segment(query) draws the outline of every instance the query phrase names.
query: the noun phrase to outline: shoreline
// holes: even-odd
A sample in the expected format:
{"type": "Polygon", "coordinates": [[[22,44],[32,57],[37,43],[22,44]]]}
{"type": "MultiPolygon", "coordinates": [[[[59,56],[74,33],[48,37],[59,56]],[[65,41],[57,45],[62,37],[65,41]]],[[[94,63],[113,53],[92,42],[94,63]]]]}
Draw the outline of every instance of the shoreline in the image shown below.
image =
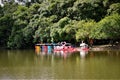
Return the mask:
{"type": "MultiPolygon", "coordinates": [[[[109,44],[106,45],[93,45],[92,47],[89,47],[89,49],[90,51],[106,51],[106,50],[109,50],[110,51],[110,50],[120,50],[120,44],[119,45],[114,45],[113,46],[109,44]]],[[[1,49],[3,50],[4,49],[4,50],[14,50],[14,49],[8,49],[4,47],[0,47],[0,51],[1,49]]],[[[76,47],[77,49],[80,49],[80,47],[76,47]]],[[[27,48],[27,49],[33,49],[33,48],[27,48]]],[[[20,49],[16,49],[16,50],[20,50],[20,49]]],[[[21,50],[22,50],[22,49],[21,50]]],[[[24,50],[24,49],[23,49],[24,50]]]]}
{"type": "Polygon", "coordinates": [[[112,45],[114,46],[110,45],[92,45],[94,46],[90,47],[90,50],[93,51],[99,51],[112,50],[120,50],[120,45],[112,45]]]}

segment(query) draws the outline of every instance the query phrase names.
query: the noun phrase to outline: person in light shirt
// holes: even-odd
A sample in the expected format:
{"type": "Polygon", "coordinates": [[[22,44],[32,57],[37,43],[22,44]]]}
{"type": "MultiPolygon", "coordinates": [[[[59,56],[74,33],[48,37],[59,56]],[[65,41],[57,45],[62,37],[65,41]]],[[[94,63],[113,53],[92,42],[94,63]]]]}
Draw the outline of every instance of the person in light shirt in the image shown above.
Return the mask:
{"type": "Polygon", "coordinates": [[[83,40],[82,43],[80,45],[81,49],[87,48],[89,46],[85,43],[84,42],[83,40]]]}

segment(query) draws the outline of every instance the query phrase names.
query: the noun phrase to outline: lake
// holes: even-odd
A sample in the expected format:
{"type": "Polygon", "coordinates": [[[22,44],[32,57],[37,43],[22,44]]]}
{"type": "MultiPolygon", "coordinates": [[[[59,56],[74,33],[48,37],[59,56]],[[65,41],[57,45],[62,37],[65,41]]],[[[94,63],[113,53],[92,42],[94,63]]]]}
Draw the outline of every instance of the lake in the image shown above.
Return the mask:
{"type": "Polygon", "coordinates": [[[35,51],[33,50],[0,50],[0,80],[3,79],[43,79],[120,79],[120,52],[119,50],[113,51],[97,51],[79,52],[70,53],[64,52],[45,52],[35,53],[35,51]]]}

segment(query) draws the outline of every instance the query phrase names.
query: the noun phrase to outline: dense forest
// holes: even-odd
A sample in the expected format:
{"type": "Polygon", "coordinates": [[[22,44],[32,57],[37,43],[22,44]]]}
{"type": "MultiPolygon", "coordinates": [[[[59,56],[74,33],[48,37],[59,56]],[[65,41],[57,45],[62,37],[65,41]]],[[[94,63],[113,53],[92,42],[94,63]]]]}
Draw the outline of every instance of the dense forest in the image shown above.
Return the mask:
{"type": "Polygon", "coordinates": [[[80,42],[80,40],[99,39],[110,39],[114,40],[120,38],[120,0],[38,0],[30,2],[23,6],[13,2],[6,2],[3,7],[0,7],[0,45],[1,47],[12,48],[26,48],[31,47],[35,44],[39,42],[45,43],[58,42],[64,41],[73,43],[80,42]]]}

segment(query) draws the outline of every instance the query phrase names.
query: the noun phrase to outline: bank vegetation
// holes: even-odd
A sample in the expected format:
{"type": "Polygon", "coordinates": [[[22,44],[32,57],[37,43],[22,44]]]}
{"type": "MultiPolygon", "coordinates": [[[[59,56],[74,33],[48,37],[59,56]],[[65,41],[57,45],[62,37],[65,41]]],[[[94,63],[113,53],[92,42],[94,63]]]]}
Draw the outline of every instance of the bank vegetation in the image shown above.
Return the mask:
{"type": "Polygon", "coordinates": [[[72,44],[78,43],[82,40],[89,41],[89,39],[100,40],[111,40],[115,41],[120,39],[120,0],[36,0],[36,2],[32,2],[26,3],[26,5],[25,6],[17,4],[13,2],[6,2],[4,6],[0,8],[0,46],[2,46],[8,48],[24,48],[33,47],[37,42],[46,43],[59,42],[64,41],[74,43],[72,44]]]}

